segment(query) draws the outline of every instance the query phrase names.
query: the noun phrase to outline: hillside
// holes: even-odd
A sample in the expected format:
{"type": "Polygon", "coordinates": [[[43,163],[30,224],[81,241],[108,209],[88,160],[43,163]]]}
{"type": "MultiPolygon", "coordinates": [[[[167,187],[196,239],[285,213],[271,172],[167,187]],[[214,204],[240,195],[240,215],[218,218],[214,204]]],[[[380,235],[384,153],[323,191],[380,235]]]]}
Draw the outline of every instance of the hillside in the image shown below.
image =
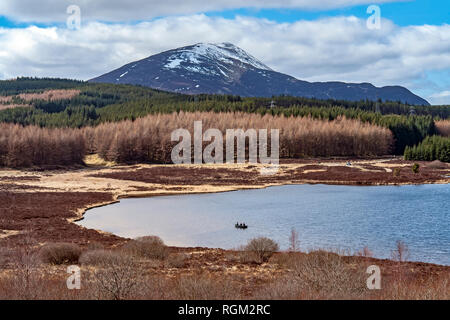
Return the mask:
{"type": "Polygon", "coordinates": [[[268,97],[282,95],[323,99],[333,99],[354,101],[367,100],[398,101],[413,105],[430,105],[427,101],[414,94],[404,87],[396,86],[376,87],[369,83],[319,82],[309,82],[300,80],[288,75],[275,71],[240,48],[228,43],[212,44],[200,43],[193,45],[179,48],[156,54],[141,60],[129,63],[117,69],[90,80],[92,82],[140,85],[173,92],[188,94],[225,94],[238,95],[246,97],[268,97]]]}
{"type": "Polygon", "coordinates": [[[426,136],[438,133],[434,124],[434,118],[450,118],[450,106],[411,106],[395,102],[383,102],[377,103],[370,101],[321,100],[317,99],[282,96],[270,98],[258,98],[227,95],[188,95],[171,93],[140,86],[90,83],[60,79],[44,79],[20,78],[12,81],[0,81],[0,110],[0,122],[47,127],[66,127],[79,128],[87,126],[96,126],[105,122],[115,122],[129,119],[134,120],[150,114],[163,113],[184,112],[239,112],[300,117],[311,117],[315,119],[330,121],[342,116],[391,129],[394,136],[395,144],[392,149],[393,154],[403,154],[405,147],[419,144],[426,136]]]}

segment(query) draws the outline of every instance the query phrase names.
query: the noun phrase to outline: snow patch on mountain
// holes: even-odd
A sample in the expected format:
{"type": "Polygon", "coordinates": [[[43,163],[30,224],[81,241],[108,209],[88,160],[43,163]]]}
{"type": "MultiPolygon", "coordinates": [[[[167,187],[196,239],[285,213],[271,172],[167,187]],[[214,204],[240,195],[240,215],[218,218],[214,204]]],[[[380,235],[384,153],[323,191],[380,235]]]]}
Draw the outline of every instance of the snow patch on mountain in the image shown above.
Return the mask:
{"type": "Polygon", "coordinates": [[[220,74],[212,68],[206,68],[201,64],[214,62],[216,64],[220,64],[221,68],[217,69],[223,75],[228,77],[228,72],[221,69],[223,68],[227,70],[226,65],[231,65],[236,64],[236,62],[248,65],[254,68],[266,70],[271,70],[270,68],[243,50],[230,43],[221,43],[217,44],[203,43],[198,43],[198,44],[176,50],[168,57],[167,62],[163,67],[166,69],[175,69],[184,68],[191,71],[206,74],[220,74]]]}

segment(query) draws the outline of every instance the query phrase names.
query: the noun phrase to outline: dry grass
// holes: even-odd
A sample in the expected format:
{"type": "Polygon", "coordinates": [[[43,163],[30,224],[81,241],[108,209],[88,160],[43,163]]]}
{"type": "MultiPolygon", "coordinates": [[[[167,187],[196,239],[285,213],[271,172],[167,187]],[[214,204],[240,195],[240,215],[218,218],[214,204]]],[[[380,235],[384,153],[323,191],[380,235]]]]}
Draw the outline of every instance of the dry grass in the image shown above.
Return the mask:
{"type": "Polygon", "coordinates": [[[450,300],[450,278],[448,274],[446,275],[442,275],[438,278],[418,279],[405,279],[396,275],[394,278],[384,282],[384,287],[380,290],[374,293],[373,299],[404,300],[450,300]]]}
{"type": "Polygon", "coordinates": [[[173,295],[172,299],[185,300],[225,300],[236,299],[239,295],[240,288],[228,279],[223,279],[221,280],[214,278],[207,274],[197,274],[195,275],[183,276],[177,279],[173,290],[173,295]]]}
{"type": "Polygon", "coordinates": [[[431,162],[426,164],[427,169],[428,168],[437,169],[446,169],[450,168],[449,164],[442,162],[439,160],[435,160],[431,162]]]}
{"type": "Polygon", "coordinates": [[[182,253],[173,253],[175,254],[170,254],[167,258],[165,262],[166,266],[170,268],[182,268],[186,266],[188,257],[186,254],[182,253]]]}
{"type": "Polygon", "coordinates": [[[30,105],[16,104],[0,104],[0,110],[3,110],[17,108],[22,107],[22,108],[26,107],[30,107],[30,105]]]}
{"type": "Polygon", "coordinates": [[[91,155],[86,155],[84,159],[84,163],[89,166],[94,166],[111,167],[115,165],[116,165],[116,163],[111,161],[107,161],[103,159],[97,154],[89,154],[91,155]]]}
{"type": "MultiPolygon", "coordinates": [[[[277,294],[285,297],[290,295],[291,299],[303,298],[312,299],[358,299],[362,297],[366,290],[366,281],[365,268],[353,269],[347,264],[341,256],[335,253],[320,250],[300,255],[285,254],[283,258],[278,257],[278,262],[293,271],[286,278],[282,280],[283,286],[277,283],[274,284],[277,294]]],[[[263,292],[268,293],[266,288],[263,292]]]]}
{"type": "MultiPolygon", "coordinates": [[[[159,269],[149,271],[153,262],[130,255],[119,248],[112,250],[98,249],[85,251],[80,258],[82,265],[82,290],[67,290],[65,266],[40,265],[35,242],[29,241],[20,249],[8,254],[13,262],[11,271],[0,275],[0,299],[106,299],[110,300],[137,299],[181,299],[185,300],[244,299],[437,299],[449,300],[449,272],[423,274],[416,276],[408,264],[399,262],[389,269],[381,268],[387,271],[382,277],[382,290],[367,290],[366,285],[367,276],[365,272],[371,258],[351,258],[324,251],[314,251],[309,253],[293,252],[276,253],[266,264],[245,265],[238,261],[231,264],[238,267],[239,273],[219,272],[197,267],[189,271],[185,269],[176,270],[167,268],[178,268],[170,263],[185,263],[193,257],[181,253],[171,254],[167,259],[165,265],[161,263],[159,269]],[[270,276],[263,279],[254,276],[257,269],[270,269],[270,276]],[[285,270],[276,274],[275,270],[285,270]],[[253,291],[248,291],[250,285],[253,291]]],[[[227,265],[232,261],[227,258],[227,265]]]]}
{"type": "Polygon", "coordinates": [[[120,259],[120,254],[116,252],[110,250],[100,249],[95,249],[93,250],[89,250],[82,253],[79,259],[79,261],[82,265],[101,266],[105,266],[116,261],[116,260],[120,259]]]}

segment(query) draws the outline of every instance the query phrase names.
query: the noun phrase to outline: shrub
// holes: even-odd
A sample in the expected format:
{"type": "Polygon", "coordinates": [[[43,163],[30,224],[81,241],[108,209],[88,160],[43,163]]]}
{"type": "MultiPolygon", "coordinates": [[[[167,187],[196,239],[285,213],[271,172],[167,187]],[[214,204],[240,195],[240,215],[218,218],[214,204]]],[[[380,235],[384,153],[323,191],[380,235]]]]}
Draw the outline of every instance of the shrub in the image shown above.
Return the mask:
{"type": "Polygon", "coordinates": [[[402,168],[394,168],[393,172],[393,176],[396,177],[398,177],[400,175],[401,169],[402,168]]]}
{"type": "Polygon", "coordinates": [[[43,262],[57,265],[60,264],[65,264],[78,263],[82,250],[78,245],[70,243],[50,243],[42,247],[40,252],[41,258],[43,262]]]}
{"type": "Polygon", "coordinates": [[[183,276],[177,279],[174,290],[175,299],[182,300],[224,300],[235,299],[239,292],[239,288],[234,287],[230,278],[222,281],[214,279],[210,276],[201,274],[197,275],[183,276]]]}
{"type": "Polygon", "coordinates": [[[152,259],[162,260],[166,259],[169,253],[167,247],[164,243],[159,237],[155,236],[147,236],[143,237],[140,237],[134,240],[132,240],[126,243],[123,248],[125,251],[137,257],[152,259]]]}
{"type": "Polygon", "coordinates": [[[392,259],[399,262],[403,262],[408,260],[409,256],[409,249],[407,245],[402,241],[398,240],[396,243],[396,247],[391,253],[392,259]]]}
{"type": "Polygon", "coordinates": [[[187,255],[182,253],[180,254],[170,254],[167,258],[167,259],[166,263],[168,267],[173,268],[182,268],[186,266],[187,255]]]}
{"type": "Polygon", "coordinates": [[[82,264],[87,265],[95,265],[99,266],[103,265],[107,265],[117,262],[115,261],[120,261],[122,255],[118,252],[108,250],[100,249],[96,249],[83,252],[78,261],[82,264]]]}
{"type": "Polygon", "coordinates": [[[326,298],[356,298],[361,296],[364,292],[366,288],[366,278],[364,273],[365,269],[361,268],[356,270],[351,269],[344,261],[340,255],[333,253],[319,250],[312,252],[306,255],[299,257],[291,262],[292,267],[299,286],[312,297],[317,297],[316,294],[326,295],[326,298]]]}
{"type": "Polygon", "coordinates": [[[448,164],[442,162],[438,160],[436,160],[429,163],[425,166],[428,168],[435,169],[445,169],[449,168],[448,164]]]}
{"type": "Polygon", "coordinates": [[[246,246],[239,246],[241,247],[235,249],[234,251],[228,252],[225,255],[225,257],[228,261],[236,263],[235,262],[246,264],[250,264],[259,263],[259,259],[255,253],[250,251],[246,251],[246,246]]]}
{"type": "Polygon", "coordinates": [[[291,274],[269,283],[265,286],[258,290],[253,294],[252,299],[261,300],[298,300],[303,298],[305,294],[304,294],[301,286],[297,282],[297,278],[294,278],[291,274]]]}
{"type": "Polygon", "coordinates": [[[9,249],[8,248],[0,247],[0,268],[1,268],[5,267],[8,263],[9,262],[11,253],[9,249]]]}
{"type": "Polygon", "coordinates": [[[245,248],[245,251],[251,252],[255,254],[260,262],[266,262],[273,254],[275,252],[279,250],[279,248],[278,244],[274,241],[268,238],[262,237],[258,238],[256,238],[249,241],[249,242],[245,248]]]}
{"type": "Polygon", "coordinates": [[[102,262],[106,262],[108,260],[107,264],[102,265],[102,267],[95,270],[91,284],[97,293],[98,298],[117,300],[121,300],[130,298],[134,295],[137,295],[139,291],[138,288],[142,283],[142,272],[133,258],[125,254],[119,254],[110,252],[110,253],[103,256],[108,258],[102,262]]]}
{"type": "Polygon", "coordinates": [[[414,163],[412,167],[412,172],[416,174],[419,173],[420,165],[418,163],[414,163]]]}
{"type": "Polygon", "coordinates": [[[98,242],[94,242],[96,241],[92,242],[89,242],[87,246],[87,249],[90,250],[94,250],[105,249],[105,246],[102,244],[98,242]]]}
{"type": "Polygon", "coordinates": [[[363,249],[359,250],[356,254],[357,256],[366,257],[373,257],[373,254],[371,250],[366,246],[363,249]]]}
{"type": "Polygon", "coordinates": [[[289,251],[295,252],[300,250],[300,246],[299,235],[295,228],[291,228],[291,233],[289,237],[289,241],[290,245],[289,247],[289,251]]]}

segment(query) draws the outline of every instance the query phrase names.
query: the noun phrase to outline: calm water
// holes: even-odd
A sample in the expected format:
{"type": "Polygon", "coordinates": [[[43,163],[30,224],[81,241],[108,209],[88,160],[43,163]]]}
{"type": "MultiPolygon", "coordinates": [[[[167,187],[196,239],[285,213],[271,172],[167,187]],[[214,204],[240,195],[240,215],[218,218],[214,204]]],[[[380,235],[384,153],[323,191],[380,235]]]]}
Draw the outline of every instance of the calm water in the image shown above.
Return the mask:
{"type": "Polygon", "coordinates": [[[367,245],[376,257],[388,258],[397,240],[403,240],[410,248],[410,260],[423,261],[450,265],[450,185],[442,185],[396,186],[377,186],[369,187],[314,185],[293,185],[274,187],[263,189],[210,194],[167,196],[149,198],[125,199],[117,204],[90,210],[79,224],[89,228],[101,229],[125,237],[134,237],[146,235],[159,235],[168,245],[234,248],[246,243],[248,239],[258,236],[270,237],[278,242],[282,249],[286,249],[291,228],[298,230],[302,249],[326,248],[356,251],[367,245]],[[249,225],[248,230],[236,230],[233,225],[239,221],[249,225]]]}

